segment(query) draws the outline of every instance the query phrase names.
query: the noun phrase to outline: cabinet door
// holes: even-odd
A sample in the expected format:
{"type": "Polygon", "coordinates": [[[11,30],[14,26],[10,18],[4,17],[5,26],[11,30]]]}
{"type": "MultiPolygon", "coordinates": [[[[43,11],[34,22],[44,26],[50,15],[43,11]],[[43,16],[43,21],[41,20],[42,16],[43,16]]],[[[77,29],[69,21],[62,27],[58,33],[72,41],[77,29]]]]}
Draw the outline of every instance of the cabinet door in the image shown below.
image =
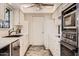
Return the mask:
{"type": "Polygon", "coordinates": [[[17,9],[15,9],[14,12],[14,25],[16,25],[20,24],[20,11],[17,9]]]}
{"type": "Polygon", "coordinates": [[[5,4],[4,3],[0,3],[0,20],[4,20],[4,11],[5,7],[4,6],[5,4]]]}
{"type": "Polygon", "coordinates": [[[16,41],[12,43],[12,56],[19,56],[20,48],[20,43],[18,39],[17,41],[16,41]]]}
{"type": "Polygon", "coordinates": [[[28,36],[24,36],[20,38],[20,56],[23,56],[25,53],[28,47],[28,36]]]}
{"type": "Polygon", "coordinates": [[[9,45],[1,49],[0,50],[0,56],[10,56],[10,49],[9,48],[10,46],[9,45]]]}
{"type": "Polygon", "coordinates": [[[26,49],[25,48],[25,43],[26,45],[25,41],[24,36],[20,38],[20,56],[23,56],[25,53],[26,49]]]}

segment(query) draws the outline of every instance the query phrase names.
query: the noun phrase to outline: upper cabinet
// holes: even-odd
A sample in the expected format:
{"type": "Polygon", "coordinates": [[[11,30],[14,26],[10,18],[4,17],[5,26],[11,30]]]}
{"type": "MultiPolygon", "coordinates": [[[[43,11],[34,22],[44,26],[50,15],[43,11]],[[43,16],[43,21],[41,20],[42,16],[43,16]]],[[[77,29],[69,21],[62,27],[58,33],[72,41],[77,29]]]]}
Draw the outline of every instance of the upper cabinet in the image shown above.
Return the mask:
{"type": "Polygon", "coordinates": [[[18,9],[14,9],[14,25],[20,25],[20,10],[18,9]]]}
{"type": "Polygon", "coordinates": [[[15,10],[14,8],[14,25],[22,25],[24,21],[24,14],[20,9],[16,8],[15,10]]]}

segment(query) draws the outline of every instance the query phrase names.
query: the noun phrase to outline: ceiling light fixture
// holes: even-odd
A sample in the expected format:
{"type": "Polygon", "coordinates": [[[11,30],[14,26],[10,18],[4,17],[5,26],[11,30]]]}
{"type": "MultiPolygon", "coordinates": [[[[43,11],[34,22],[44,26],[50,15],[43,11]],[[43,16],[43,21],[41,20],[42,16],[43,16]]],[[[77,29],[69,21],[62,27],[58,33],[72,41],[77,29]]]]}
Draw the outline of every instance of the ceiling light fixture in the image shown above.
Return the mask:
{"type": "Polygon", "coordinates": [[[27,8],[33,5],[34,4],[26,4],[22,5],[22,7],[27,8]]]}

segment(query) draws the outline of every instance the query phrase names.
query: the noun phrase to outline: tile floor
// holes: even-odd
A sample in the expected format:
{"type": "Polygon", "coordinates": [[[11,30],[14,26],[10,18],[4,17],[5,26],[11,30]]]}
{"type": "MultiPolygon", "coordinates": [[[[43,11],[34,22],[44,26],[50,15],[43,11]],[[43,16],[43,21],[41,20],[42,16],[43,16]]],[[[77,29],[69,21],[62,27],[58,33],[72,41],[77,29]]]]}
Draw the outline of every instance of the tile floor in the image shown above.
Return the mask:
{"type": "Polygon", "coordinates": [[[31,46],[28,50],[26,54],[26,56],[51,56],[51,54],[49,50],[44,49],[44,47],[42,46],[31,46]]]}

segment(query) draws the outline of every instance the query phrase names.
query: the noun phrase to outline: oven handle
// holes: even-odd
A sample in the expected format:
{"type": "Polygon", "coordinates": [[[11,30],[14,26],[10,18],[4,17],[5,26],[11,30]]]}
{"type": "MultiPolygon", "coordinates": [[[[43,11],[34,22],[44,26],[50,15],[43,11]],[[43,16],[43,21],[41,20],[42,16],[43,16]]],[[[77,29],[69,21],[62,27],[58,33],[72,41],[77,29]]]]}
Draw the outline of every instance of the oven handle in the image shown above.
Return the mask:
{"type": "Polygon", "coordinates": [[[77,48],[74,50],[73,51],[76,57],[77,55],[78,57],[78,48],[77,48]]]}
{"type": "Polygon", "coordinates": [[[78,53],[78,48],[77,48],[73,50],[75,53],[78,53]]]}
{"type": "Polygon", "coordinates": [[[55,36],[59,38],[61,37],[59,33],[58,35],[55,36]]]}

